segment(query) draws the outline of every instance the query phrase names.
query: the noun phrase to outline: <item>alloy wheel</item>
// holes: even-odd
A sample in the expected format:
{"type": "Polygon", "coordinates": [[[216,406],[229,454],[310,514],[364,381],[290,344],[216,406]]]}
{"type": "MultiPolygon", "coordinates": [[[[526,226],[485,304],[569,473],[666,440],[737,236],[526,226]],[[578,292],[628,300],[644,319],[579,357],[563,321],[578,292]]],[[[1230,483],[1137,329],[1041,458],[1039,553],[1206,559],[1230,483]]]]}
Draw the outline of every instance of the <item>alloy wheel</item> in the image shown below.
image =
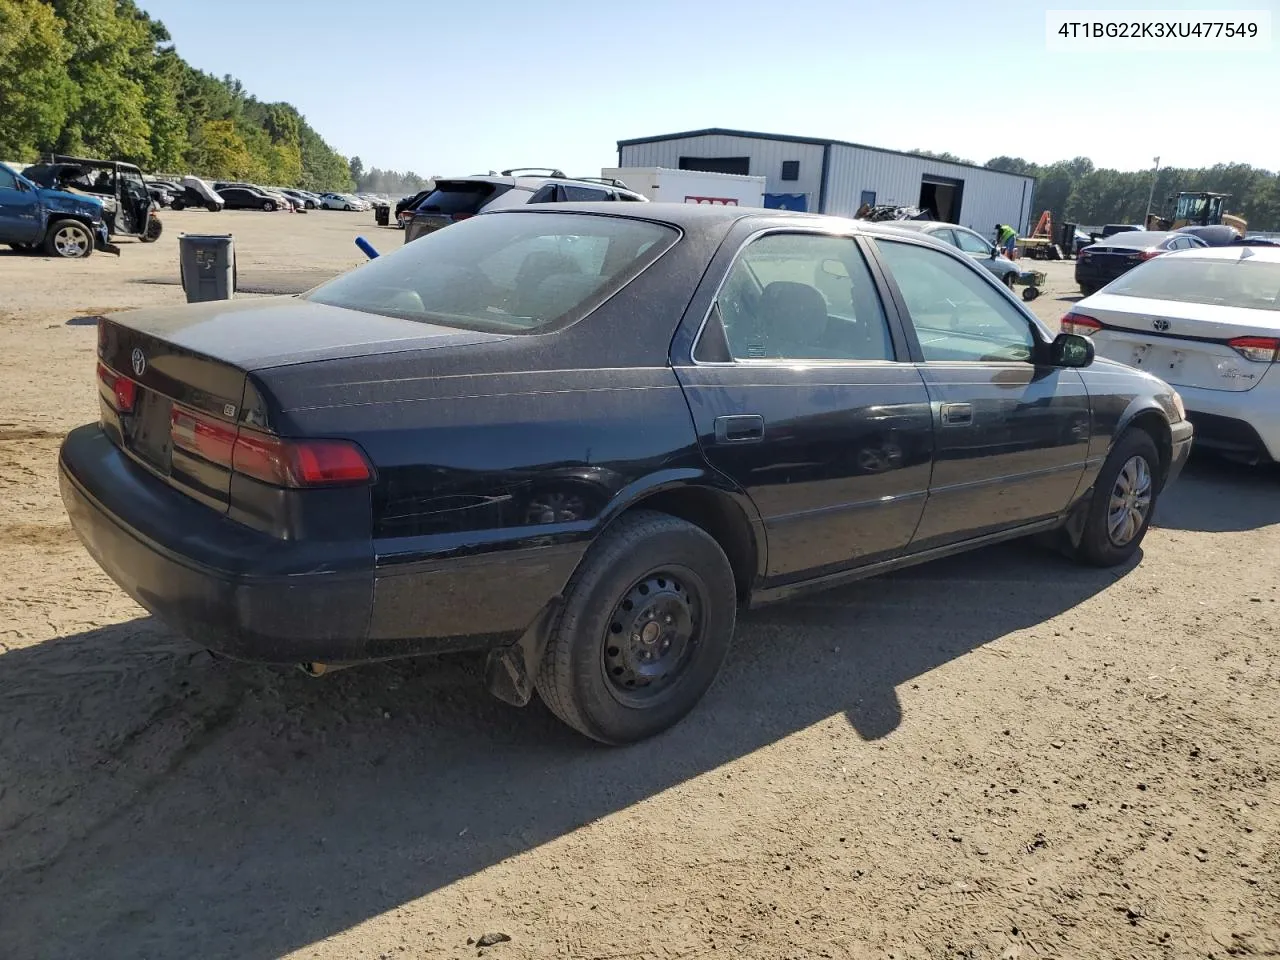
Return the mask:
{"type": "Polygon", "coordinates": [[[1147,460],[1141,456],[1134,456],[1125,462],[1118,475],[1109,500],[1107,528],[1109,538],[1116,547],[1124,547],[1138,534],[1147,518],[1152,504],[1152,474],[1147,460]]]}

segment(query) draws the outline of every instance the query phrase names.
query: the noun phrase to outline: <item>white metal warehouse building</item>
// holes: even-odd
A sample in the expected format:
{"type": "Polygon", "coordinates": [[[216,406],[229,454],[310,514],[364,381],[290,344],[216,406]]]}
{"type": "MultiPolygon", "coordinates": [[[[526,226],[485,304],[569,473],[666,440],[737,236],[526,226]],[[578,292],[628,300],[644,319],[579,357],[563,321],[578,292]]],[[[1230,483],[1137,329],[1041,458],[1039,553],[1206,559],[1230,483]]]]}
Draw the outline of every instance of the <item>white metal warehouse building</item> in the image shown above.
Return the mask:
{"type": "Polygon", "coordinates": [[[933,210],[937,219],[967,226],[985,236],[991,235],[996,224],[1009,224],[1025,236],[1031,225],[1035,177],[994,171],[977,165],[941,161],[923,156],[840,141],[714,128],[618,141],[619,167],[654,167],[766,176],[766,206],[852,217],[863,203],[912,205],[933,210]]]}

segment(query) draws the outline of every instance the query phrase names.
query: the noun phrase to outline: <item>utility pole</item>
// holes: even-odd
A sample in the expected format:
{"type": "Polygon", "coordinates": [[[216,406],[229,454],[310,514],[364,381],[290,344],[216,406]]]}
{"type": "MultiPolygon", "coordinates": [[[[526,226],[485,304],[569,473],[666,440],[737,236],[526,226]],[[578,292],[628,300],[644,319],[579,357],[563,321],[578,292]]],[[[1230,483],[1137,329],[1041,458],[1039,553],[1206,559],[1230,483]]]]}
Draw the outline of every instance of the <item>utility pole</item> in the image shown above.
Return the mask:
{"type": "Polygon", "coordinates": [[[1154,190],[1159,170],[1160,159],[1157,155],[1154,159],[1155,166],[1151,183],[1146,213],[1143,225],[1146,226],[1147,219],[1149,219],[1154,195],[1154,190]]]}

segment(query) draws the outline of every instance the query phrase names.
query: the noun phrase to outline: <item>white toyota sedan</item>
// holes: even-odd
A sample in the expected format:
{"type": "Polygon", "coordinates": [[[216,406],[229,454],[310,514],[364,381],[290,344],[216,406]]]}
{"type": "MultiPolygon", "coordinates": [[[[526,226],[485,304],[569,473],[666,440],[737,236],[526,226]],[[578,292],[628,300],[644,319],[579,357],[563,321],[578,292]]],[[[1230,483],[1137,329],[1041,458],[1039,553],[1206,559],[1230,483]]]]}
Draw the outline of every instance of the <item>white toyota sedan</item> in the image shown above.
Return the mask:
{"type": "Polygon", "coordinates": [[[1091,336],[1098,355],[1150,372],[1176,388],[1195,427],[1195,445],[1252,463],[1280,461],[1280,373],[1274,370],[1280,360],[1280,247],[1227,246],[1175,251],[1147,261],[1076,304],[1062,320],[1062,331],[1091,336]]]}

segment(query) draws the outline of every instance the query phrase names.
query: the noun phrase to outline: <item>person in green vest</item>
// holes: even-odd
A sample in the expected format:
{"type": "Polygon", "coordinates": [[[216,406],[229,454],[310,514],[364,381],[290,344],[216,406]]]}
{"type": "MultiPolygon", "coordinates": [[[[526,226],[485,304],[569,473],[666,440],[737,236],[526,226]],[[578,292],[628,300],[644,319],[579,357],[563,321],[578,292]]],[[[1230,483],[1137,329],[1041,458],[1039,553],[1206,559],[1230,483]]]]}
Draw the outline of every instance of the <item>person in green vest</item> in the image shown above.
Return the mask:
{"type": "Polygon", "coordinates": [[[995,228],[996,234],[996,243],[997,247],[1002,249],[1007,257],[1011,260],[1015,259],[1015,248],[1017,236],[1017,232],[1010,226],[1001,224],[997,224],[995,228]]]}

